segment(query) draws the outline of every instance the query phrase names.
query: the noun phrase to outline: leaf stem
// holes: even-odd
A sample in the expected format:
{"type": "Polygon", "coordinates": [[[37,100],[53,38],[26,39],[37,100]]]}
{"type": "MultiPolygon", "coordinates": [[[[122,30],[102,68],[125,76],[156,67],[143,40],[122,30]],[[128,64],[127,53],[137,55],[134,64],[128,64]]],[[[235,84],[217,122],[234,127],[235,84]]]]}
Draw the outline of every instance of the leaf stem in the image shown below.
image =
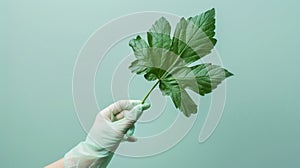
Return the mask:
{"type": "Polygon", "coordinates": [[[150,94],[159,83],[160,81],[159,79],[153,86],[147,94],[143,99],[141,103],[144,104],[144,103],[149,96],[150,94]]]}

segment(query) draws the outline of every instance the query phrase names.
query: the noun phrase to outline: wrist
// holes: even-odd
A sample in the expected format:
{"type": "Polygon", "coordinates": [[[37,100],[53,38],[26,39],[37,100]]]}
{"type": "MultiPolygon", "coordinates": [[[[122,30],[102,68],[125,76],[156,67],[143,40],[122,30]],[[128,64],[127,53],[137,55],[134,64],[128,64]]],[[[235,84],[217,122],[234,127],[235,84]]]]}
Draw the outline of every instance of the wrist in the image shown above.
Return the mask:
{"type": "Polygon", "coordinates": [[[93,165],[104,165],[99,167],[103,168],[107,166],[114,154],[114,153],[101,147],[97,146],[96,147],[93,143],[89,143],[93,141],[85,141],[81,142],[67,153],[65,154],[64,159],[64,164],[66,168],[70,168],[89,167],[93,167],[93,165]]]}

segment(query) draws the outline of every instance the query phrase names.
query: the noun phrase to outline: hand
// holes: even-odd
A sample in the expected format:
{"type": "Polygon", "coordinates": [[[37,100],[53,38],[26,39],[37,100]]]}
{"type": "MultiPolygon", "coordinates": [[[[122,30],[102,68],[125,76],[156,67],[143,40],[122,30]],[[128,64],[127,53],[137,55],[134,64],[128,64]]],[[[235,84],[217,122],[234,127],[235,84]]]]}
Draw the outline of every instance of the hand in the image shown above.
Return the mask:
{"type": "Polygon", "coordinates": [[[114,152],[121,141],[122,140],[132,141],[130,142],[136,141],[136,138],[126,134],[129,128],[133,126],[133,125],[139,118],[144,110],[148,109],[151,105],[147,103],[141,105],[141,101],[137,100],[121,100],[109,106],[103,110],[98,114],[94,123],[89,133],[86,141],[87,141],[96,146],[103,148],[103,147],[110,151],[114,152]]]}
{"type": "Polygon", "coordinates": [[[132,127],[142,114],[142,112],[150,107],[150,104],[146,103],[142,105],[140,100],[121,100],[109,106],[100,112],[97,115],[94,123],[87,136],[86,140],[78,145],[65,155],[65,167],[106,167],[113,155],[113,153],[117,148],[122,140],[132,141],[136,141],[136,138],[126,134],[127,130],[132,127]]]}

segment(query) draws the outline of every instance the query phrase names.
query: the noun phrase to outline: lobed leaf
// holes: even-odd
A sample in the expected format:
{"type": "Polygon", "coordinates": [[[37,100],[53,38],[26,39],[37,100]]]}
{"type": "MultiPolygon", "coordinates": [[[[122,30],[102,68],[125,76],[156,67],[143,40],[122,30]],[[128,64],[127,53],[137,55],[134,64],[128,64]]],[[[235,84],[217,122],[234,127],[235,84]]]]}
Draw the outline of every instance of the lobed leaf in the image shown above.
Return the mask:
{"type": "Polygon", "coordinates": [[[137,74],[144,74],[145,79],[149,81],[157,81],[162,94],[170,96],[175,106],[187,116],[197,112],[197,106],[185,89],[189,89],[203,96],[211,92],[225,79],[233,75],[227,70],[217,65],[213,65],[209,63],[196,65],[190,67],[189,65],[210,53],[217,41],[214,37],[215,33],[215,10],[211,9],[199,15],[186,19],[182,17],[176,26],[174,34],[172,38],[170,37],[171,27],[168,21],[163,17],[156,21],[152,26],[147,33],[147,42],[138,36],[134,39],[130,40],[129,44],[132,48],[135,54],[136,60],[132,62],[129,68],[133,72],[137,74]]]}

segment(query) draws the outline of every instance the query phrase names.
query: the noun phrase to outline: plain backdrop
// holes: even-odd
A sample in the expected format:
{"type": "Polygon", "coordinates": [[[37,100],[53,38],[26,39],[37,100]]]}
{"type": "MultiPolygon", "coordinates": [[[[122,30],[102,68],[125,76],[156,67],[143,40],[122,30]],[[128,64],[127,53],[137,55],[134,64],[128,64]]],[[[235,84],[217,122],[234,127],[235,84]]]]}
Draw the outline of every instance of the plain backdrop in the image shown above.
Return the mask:
{"type": "MultiPolygon", "coordinates": [[[[227,98],[223,116],[218,127],[212,136],[203,144],[198,143],[198,137],[203,117],[195,124],[191,131],[178,145],[163,153],[151,157],[139,158],[131,158],[119,156],[115,156],[112,161],[110,167],[117,168],[122,166],[134,168],[171,167],[176,168],[189,167],[222,168],[228,167],[235,168],[296,168],[300,167],[299,157],[300,153],[300,112],[299,95],[300,91],[299,66],[300,4],[298,0],[289,0],[285,1],[275,0],[264,1],[258,0],[247,1],[235,0],[218,1],[214,0],[192,0],[176,1],[166,0],[138,1],[134,0],[120,1],[113,0],[105,1],[94,0],[90,1],[77,1],[65,0],[61,1],[17,0],[1,0],[0,5],[0,117],[0,167],[24,167],[28,168],[41,167],[60,158],[75,145],[84,139],[86,134],[81,127],[74,109],[72,95],[72,74],[77,55],[89,36],[102,25],[113,19],[130,13],[146,11],[159,11],[168,12],[187,17],[196,15],[215,6],[217,14],[217,49],[225,66],[236,75],[227,81],[227,98]]],[[[111,77],[111,73],[102,73],[102,78],[97,78],[96,92],[101,102],[101,109],[112,102],[108,82],[111,77]]],[[[108,53],[107,62],[119,61],[130,52],[127,38],[108,53]]],[[[202,111],[207,111],[208,97],[204,98],[202,111]]],[[[136,132],[140,135],[151,130],[141,127],[136,132]]],[[[145,85],[138,93],[144,94],[149,87],[145,85]]],[[[110,66],[103,66],[105,71],[110,72],[110,66]]],[[[141,86],[144,81],[141,77],[141,86]]],[[[157,124],[158,129],[162,128],[157,124]]]]}

